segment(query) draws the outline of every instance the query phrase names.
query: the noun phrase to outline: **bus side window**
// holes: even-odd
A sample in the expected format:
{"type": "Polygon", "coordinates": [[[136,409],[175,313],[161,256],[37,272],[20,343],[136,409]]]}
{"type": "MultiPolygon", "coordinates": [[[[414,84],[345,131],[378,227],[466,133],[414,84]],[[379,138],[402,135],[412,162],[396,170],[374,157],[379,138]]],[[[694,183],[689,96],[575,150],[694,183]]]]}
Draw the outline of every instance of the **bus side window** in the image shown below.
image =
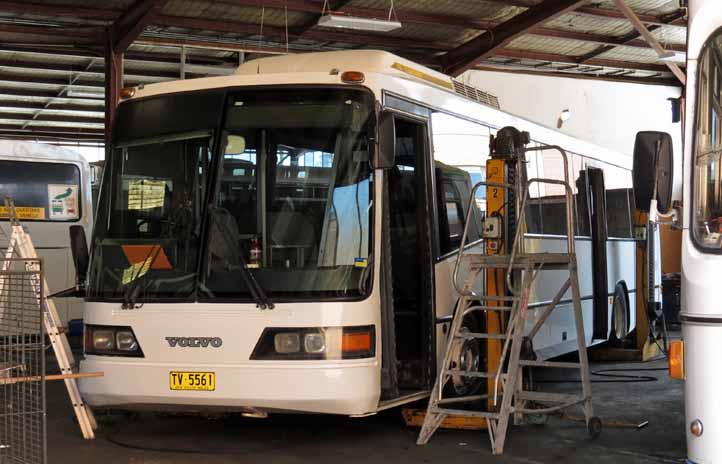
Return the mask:
{"type": "Polygon", "coordinates": [[[461,199],[461,195],[452,181],[446,181],[443,183],[444,197],[444,203],[446,211],[445,217],[448,225],[450,251],[456,249],[460,246],[464,225],[464,210],[461,199]]]}
{"type": "MultiPolygon", "coordinates": [[[[439,209],[439,226],[440,248],[441,255],[457,250],[460,246],[463,233],[471,189],[473,186],[467,173],[443,165],[437,162],[436,169],[437,201],[439,209]]],[[[466,243],[471,243],[480,239],[480,224],[481,214],[475,201],[470,204],[474,210],[471,215],[471,223],[468,228],[466,243]]]]}
{"type": "Polygon", "coordinates": [[[607,227],[609,237],[620,238],[633,238],[633,230],[631,214],[633,204],[633,191],[631,187],[631,173],[620,168],[607,165],[605,168],[605,179],[609,179],[606,189],[607,227]]]}
{"type": "Polygon", "coordinates": [[[590,215],[589,206],[589,187],[585,169],[586,169],[583,157],[576,154],[572,156],[572,178],[571,186],[574,191],[575,210],[576,214],[575,222],[576,228],[575,234],[578,236],[591,237],[590,215]]]}
{"type": "MultiPolygon", "coordinates": [[[[531,234],[539,234],[543,233],[542,226],[543,222],[541,206],[542,196],[541,184],[535,183],[529,186],[529,191],[524,216],[526,227],[526,233],[531,234]]],[[[529,151],[526,155],[526,175],[527,179],[539,177],[537,167],[540,155],[540,152],[534,151],[529,151]]]]}

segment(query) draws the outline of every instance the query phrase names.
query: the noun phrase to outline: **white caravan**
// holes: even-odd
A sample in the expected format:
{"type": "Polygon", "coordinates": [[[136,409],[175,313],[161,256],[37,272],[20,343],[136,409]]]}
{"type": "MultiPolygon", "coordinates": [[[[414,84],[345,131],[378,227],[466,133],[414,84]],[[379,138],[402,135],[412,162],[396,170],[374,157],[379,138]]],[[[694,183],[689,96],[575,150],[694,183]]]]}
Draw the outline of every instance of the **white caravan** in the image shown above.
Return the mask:
{"type": "MultiPolygon", "coordinates": [[[[69,230],[70,225],[81,225],[89,234],[92,228],[93,216],[89,165],[81,155],[68,149],[48,144],[20,141],[0,140],[0,239],[0,244],[7,245],[7,240],[2,240],[3,232],[8,238],[11,231],[3,199],[8,196],[14,201],[18,218],[28,230],[43,262],[43,270],[47,278],[50,293],[60,292],[76,285],[75,274],[70,245],[69,230]]],[[[63,323],[83,317],[83,300],[78,298],[63,298],[56,301],[60,318],[63,323]]]]}
{"type": "MultiPolygon", "coordinates": [[[[562,134],[478,101],[482,93],[437,72],[385,52],[348,51],[263,58],[240,66],[234,75],[149,85],[124,91],[127,98],[119,105],[92,238],[86,297],[84,372],[104,371],[105,377],[81,380],[83,397],[94,407],[239,410],[254,413],[286,411],[363,415],[429,395],[444,348],[447,330],[458,296],[451,281],[466,209],[475,208],[469,234],[479,244],[482,215],[470,198],[471,176],[482,174],[488,155],[489,137],[506,125],[530,132],[535,143],[560,145],[570,154],[579,216],[577,245],[587,345],[625,336],[635,327],[635,241],[633,237],[630,158],[562,134]],[[587,206],[591,195],[607,203],[593,218],[587,206]]],[[[527,222],[529,245],[552,251],[564,245],[561,192],[549,187],[534,189],[527,222]]],[[[577,349],[571,310],[556,312],[533,340],[538,357],[547,358],[577,349]]],[[[529,177],[562,177],[561,158],[545,152],[529,153],[529,177]]],[[[471,340],[458,349],[460,361],[483,369],[484,347],[471,340]]],[[[541,308],[553,295],[542,280],[534,290],[533,308],[541,308]]],[[[480,382],[455,381],[452,386],[460,394],[480,386],[480,382]]]]}

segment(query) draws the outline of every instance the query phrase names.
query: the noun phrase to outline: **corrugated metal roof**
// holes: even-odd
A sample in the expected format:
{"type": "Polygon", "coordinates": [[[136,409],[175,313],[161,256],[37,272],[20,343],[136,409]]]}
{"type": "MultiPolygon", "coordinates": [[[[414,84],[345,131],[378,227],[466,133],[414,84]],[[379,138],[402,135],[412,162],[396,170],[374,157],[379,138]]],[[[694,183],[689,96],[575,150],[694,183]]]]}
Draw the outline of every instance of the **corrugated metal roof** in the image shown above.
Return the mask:
{"type": "Polygon", "coordinates": [[[509,44],[508,48],[534,51],[559,55],[567,55],[576,56],[583,55],[597,48],[597,44],[575,40],[535,36],[534,35],[523,36],[513,41],[509,44]]]}
{"type": "MultiPolygon", "coordinates": [[[[625,0],[625,3],[636,12],[645,14],[650,13],[657,15],[662,15],[674,12],[679,8],[679,0],[625,0]]],[[[617,7],[613,0],[599,0],[594,3],[601,8],[616,9],[617,7]]]]}
{"type": "Polygon", "coordinates": [[[633,31],[634,28],[627,19],[619,19],[609,18],[601,21],[596,17],[572,12],[562,16],[545,24],[547,28],[589,33],[604,34],[614,36],[622,36],[633,31]]]}
{"type": "MultiPolygon", "coordinates": [[[[394,0],[394,7],[403,27],[387,33],[364,32],[322,28],[316,25],[325,1],[309,0],[286,2],[282,0],[168,0],[151,20],[135,43],[126,51],[124,67],[127,83],[133,85],[179,78],[181,47],[185,46],[187,78],[230,72],[241,60],[272,53],[367,48],[384,49],[442,70],[447,66],[446,53],[474,40],[479,49],[494,40],[490,29],[507,27],[503,23],[543,2],[512,0],[394,0]]],[[[10,124],[50,133],[57,126],[65,139],[77,127],[79,137],[101,137],[103,128],[87,119],[97,119],[104,102],[96,98],[67,96],[68,85],[78,92],[103,93],[103,34],[107,27],[137,2],[133,0],[35,0],[25,8],[21,2],[6,2],[0,14],[0,115],[13,117],[0,120],[0,126],[10,124]]],[[[611,0],[594,0],[577,11],[568,12],[546,22],[486,54],[477,66],[528,72],[558,73],[671,84],[677,82],[611,0]]],[[[682,50],[686,40],[686,22],[676,0],[625,0],[628,5],[650,25],[653,34],[667,49],[682,50]]],[[[391,0],[333,0],[328,2],[343,14],[377,18],[387,18],[391,0]]],[[[0,127],[0,137],[8,131],[0,127]]]]}

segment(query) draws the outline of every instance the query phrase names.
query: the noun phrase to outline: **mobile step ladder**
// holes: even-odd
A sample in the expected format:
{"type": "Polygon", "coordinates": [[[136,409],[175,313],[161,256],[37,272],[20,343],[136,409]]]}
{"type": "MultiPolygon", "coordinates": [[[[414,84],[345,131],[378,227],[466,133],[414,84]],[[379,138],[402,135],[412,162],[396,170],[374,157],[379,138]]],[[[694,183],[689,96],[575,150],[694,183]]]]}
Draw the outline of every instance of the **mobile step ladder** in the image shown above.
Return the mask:
{"type": "MultiPolygon", "coordinates": [[[[84,438],[92,440],[95,436],[94,431],[98,427],[92,411],[83,400],[79,391],[76,379],[85,375],[74,372],[75,362],[66,334],[61,330],[60,319],[54,301],[47,294],[48,286],[44,275],[38,273],[31,281],[33,291],[41,301],[44,327],[60,367],[61,375],[52,377],[63,380],[69,395],[74,412],[84,438]]],[[[13,200],[5,198],[4,203],[10,221],[11,233],[2,264],[2,270],[6,271],[10,264],[13,257],[25,258],[29,260],[40,259],[30,236],[19,222],[13,200]]],[[[33,260],[25,264],[29,271],[39,271],[39,264],[33,264],[33,260]]],[[[4,283],[0,278],[0,296],[4,290],[4,283]]],[[[24,381],[21,378],[14,381],[24,381]]]]}
{"type": "MultiPolygon", "coordinates": [[[[581,405],[589,434],[596,437],[601,431],[601,421],[593,415],[592,397],[578,280],[574,235],[574,212],[573,193],[569,183],[568,157],[564,150],[556,146],[535,146],[533,150],[557,150],[561,154],[564,165],[564,180],[533,178],[525,181],[518,175],[515,184],[482,182],[475,185],[470,196],[462,238],[453,274],[454,285],[460,295],[451,324],[444,359],[437,376],[417,444],[425,445],[447,416],[463,416],[486,419],[493,454],[499,455],[503,453],[510,415],[514,414],[515,423],[520,424],[524,415],[550,414],[575,405],[581,405]],[[483,185],[512,191],[519,219],[509,254],[490,254],[466,248],[467,235],[476,191],[483,185]],[[534,253],[524,251],[525,208],[529,195],[529,186],[536,184],[558,185],[564,188],[566,205],[566,250],[562,253],[534,253]],[[569,289],[571,293],[580,362],[552,362],[522,359],[523,345],[534,338],[569,289]],[[522,378],[523,367],[579,369],[581,379],[581,394],[543,392],[526,390],[522,378]],[[470,371],[454,364],[455,342],[466,339],[497,340],[503,344],[497,370],[490,372],[470,371]],[[538,273],[550,270],[568,272],[568,277],[549,304],[544,308],[531,330],[525,333],[530,293],[538,273]],[[501,333],[469,332],[462,324],[464,317],[475,311],[499,311],[506,321],[506,330],[501,333]],[[455,397],[445,395],[444,387],[452,377],[493,379],[486,393],[455,397]],[[488,296],[473,290],[487,272],[505,276],[504,286],[510,291],[505,295],[488,296]],[[459,286],[458,273],[463,266],[466,274],[463,285],[459,286]],[[487,401],[492,404],[491,408],[483,406],[487,401]],[[517,200],[523,196],[520,206],[517,200]]],[[[521,145],[516,151],[517,172],[521,174],[526,148],[521,145]]]]}

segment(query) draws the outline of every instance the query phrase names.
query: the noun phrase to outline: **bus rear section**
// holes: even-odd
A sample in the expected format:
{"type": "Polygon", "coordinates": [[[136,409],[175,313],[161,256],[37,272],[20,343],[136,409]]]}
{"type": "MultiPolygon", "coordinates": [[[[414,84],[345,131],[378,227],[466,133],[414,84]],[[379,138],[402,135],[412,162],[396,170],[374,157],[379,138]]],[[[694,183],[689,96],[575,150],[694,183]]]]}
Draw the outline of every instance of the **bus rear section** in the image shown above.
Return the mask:
{"type": "MultiPolygon", "coordinates": [[[[73,287],[76,283],[70,247],[69,230],[70,225],[81,225],[87,233],[91,232],[93,215],[88,164],[81,155],[66,149],[46,144],[17,141],[0,141],[0,227],[9,237],[10,225],[7,219],[8,213],[1,200],[8,196],[15,204],[17,217],[28,230],[39,255],[43,260],[43,269],[51,294],[73,287]]],[[[59,315],[63,323],[83,317],[83,301],[78,298],[55,299],[59,315]]]]}

